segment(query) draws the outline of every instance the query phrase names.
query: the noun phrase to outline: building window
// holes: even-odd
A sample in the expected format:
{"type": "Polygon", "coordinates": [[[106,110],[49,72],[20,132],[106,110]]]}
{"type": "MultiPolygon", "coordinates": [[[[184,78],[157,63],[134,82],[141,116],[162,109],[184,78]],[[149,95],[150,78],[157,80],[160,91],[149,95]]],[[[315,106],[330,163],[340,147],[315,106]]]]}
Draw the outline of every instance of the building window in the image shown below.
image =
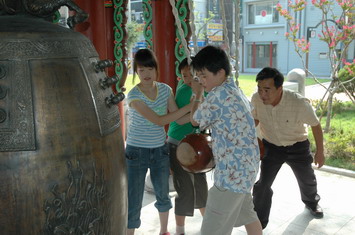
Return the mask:
{"type": "Polygon", "coordinates": [[[263,68],[268,66],[271,67],[277,67],[277,44],[273,44],[272,42],[268,43],[254,43],[248,44],[247,49],[247,68],[263,68]]]}
{"type": "Polygon", "coordinates": [[[139,24],[143,24],[144,22],[143,9],[142,0],[131,0],[131,4],[130,8],[131,12],[131,20],[137,22],[139,24]]]}
{"type": "Polygon", "coordinates": [[[280,1],[271,1],[267,2],[261,2],[253,4],[248,5],[248,24],[256,24],[254,25],[267,24],[278,23],[279,21],[279,15],[276,9],[276,4],[280,1]]]}

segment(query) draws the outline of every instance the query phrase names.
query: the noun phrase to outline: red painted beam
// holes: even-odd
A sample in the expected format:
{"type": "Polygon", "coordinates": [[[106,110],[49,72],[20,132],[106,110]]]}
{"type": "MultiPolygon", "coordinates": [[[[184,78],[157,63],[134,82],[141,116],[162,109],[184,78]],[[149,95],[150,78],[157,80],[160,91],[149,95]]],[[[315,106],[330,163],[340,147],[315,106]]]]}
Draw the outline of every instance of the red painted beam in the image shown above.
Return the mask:
{"type": "MultiPolygon", "coordinates": [[[[104,1],[75,0],[75,1],[79,7],[89,14],[89,18],[86,22],[79,24],[75,27],[75,31],[82,33],[90,39],[98,53],[101,60],[105,59],[109,59],[115,62],[114,51],[114,34],[113,30],[114,24],[113,18],[114,12],[114,8],[105,8],[104,1]]],[[[123,104],[121,101],[118,106],[121,115],[121,129],[124,138],[125,136],[125,132],[124,128],[125,124],[123,104]]],[[[111,67],[106,70],[108,76],[113,76],[115,73],[115,68],[111,67]]],[[[127,68],[126,71],[122,76],[127,76],[127,68]]]]}
{"type": "Polygon", "coordinates": [[[273,57],[273,46],[272,42],[270,42],[269,51],[269,66],[272,67],[273,65],[272,61],[273,57]]]}
{"type": "Polygon", "coordinates": [[[175,72],[175,40],[176,36],[175,29],[175,20],[173,15],[171,6],[168,0],[156,0],[152,2],[153,16],[152,28],[153,26],[153,43],[154,51],[156,55],[159,62],[159,80],[167,84],[172,87],[174,92],[177,84],[177,80],[175,72]]]}
{"type": "Polygon", "coordinates": [[[252,68],[256,68],[256,44],[257,43],[253,42],[252,47],[252,68]]]}
{"type": "Polygon", "coordinates": [[[99,55],[100,59],[114,59],[112,58],[108,58],[107,51],[107,40],[106,36],[107,30],[105,23],[106,23],[106,15],[105,17],[106,12],[103,1],[95,1],[79,0],[75,0],[79,7],[89,14],[89,18],[85,23],[79,24],[75,27],[75,30],[85,35],[91,40],[95,47],[99,55]]]}

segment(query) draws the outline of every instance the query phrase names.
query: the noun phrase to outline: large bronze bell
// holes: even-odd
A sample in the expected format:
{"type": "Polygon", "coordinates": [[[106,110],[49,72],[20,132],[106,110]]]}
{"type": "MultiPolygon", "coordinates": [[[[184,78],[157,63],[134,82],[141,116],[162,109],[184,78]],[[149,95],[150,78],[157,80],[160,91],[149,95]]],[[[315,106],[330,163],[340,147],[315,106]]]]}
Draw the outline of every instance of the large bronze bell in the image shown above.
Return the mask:
{"type": "Polygon", "coordinates": [[[124,146],[120,126],[118,107],[108,105],[107,98],[111,96],[110,88],[106,89],[102,84],[106,77],[103,69],[106,65],[101,62],[91,42],[81,34],[39,18],[23,16],[0,16],[0,185],[0,234],[32,235],[45,234],[94,234],[98,235],[109,234],[125,234],[127,221],[126,184],[126,171],[124,159],[124,146]]]}

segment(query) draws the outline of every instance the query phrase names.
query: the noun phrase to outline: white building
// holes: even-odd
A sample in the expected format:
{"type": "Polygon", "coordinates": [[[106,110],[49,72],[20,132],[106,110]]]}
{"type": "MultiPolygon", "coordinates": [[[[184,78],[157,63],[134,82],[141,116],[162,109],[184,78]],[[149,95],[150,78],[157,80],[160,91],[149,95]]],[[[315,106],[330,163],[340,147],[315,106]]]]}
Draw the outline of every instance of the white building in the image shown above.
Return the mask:
{"type": "MultiPolygon", "coordinates": [[[[240,54],[240,59],[242,62],[242,72],[258,72],[262,67],[269,66],[275,67],[285,74],[295,68],[304,68],[300,58],[295,52],[293,43],[288,40],[284,35],[289,31],[286,20],[276,12],[276,4],[280,2],[283,8],[287,8],[287,1],[267,1],[244,0],[242,3],[242,21],[241,26],[243,43],[242,44],[240,54]]],[[[312,5],[311,1],[308,1],[306,8],[295,17],[300,25],[299,37],[307,39],[307,30],[313,30],[312,34],[309,34],[309,42],[311,43],[308,61],[308,68],[315,75],[320,76],[329,77],[330,73],[330,64],[327,44],[319,39],[317,35],[321,33],[321,28],[319,25],[321,17],[321,11],[312,5]]],[[[352,61],[354,58],[354,41],[348,49],[347,60],[352,61]]],[[[340,14],[340,9],[333,9],[340,14]]],[[[336,1],[334,6],[337,6],[336,1]]]]}

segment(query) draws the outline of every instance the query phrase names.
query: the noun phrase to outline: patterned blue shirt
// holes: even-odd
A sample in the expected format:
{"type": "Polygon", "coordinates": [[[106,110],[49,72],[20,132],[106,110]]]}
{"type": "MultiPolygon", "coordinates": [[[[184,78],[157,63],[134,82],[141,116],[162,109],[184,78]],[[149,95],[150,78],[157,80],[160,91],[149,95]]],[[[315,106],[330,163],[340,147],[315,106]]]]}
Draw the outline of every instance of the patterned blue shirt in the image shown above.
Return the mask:
{"type": "Polygon", "coordinates": [[[256,179],[259,168],[260,155],[257,138],[254,120],[251,113],[251,105],[243,93],[236,85],[233,79],[229,78],[222,84],[212,89],[196,111],[193,117],[196,122],[198,122],[201,129],[211,129],[212,149],[214,158],[216,165],[214,172],[214,181],[215,185],[237,193],[250,193],[256,179]]]}
{"type": "Polygon", "coordinates": [[[128,109],[128,126],[126,144],[133,146],[147,148],[155,148],[160,147],[164,145],[166,140],[166,134],[164,126],[159,126],[151,122],[145,118],[138,112],[134,108],[130,107],[130,103],[135,100],[141,100],[151,109],[160,116],[167,114],[168,106],[168,99],[172,92],[171,87],[166,84],[162,83],[156,82],[157,88],[157,96],[155,100],[150,99],[136,86],[129,92],[127,97],[128,109]]]}

